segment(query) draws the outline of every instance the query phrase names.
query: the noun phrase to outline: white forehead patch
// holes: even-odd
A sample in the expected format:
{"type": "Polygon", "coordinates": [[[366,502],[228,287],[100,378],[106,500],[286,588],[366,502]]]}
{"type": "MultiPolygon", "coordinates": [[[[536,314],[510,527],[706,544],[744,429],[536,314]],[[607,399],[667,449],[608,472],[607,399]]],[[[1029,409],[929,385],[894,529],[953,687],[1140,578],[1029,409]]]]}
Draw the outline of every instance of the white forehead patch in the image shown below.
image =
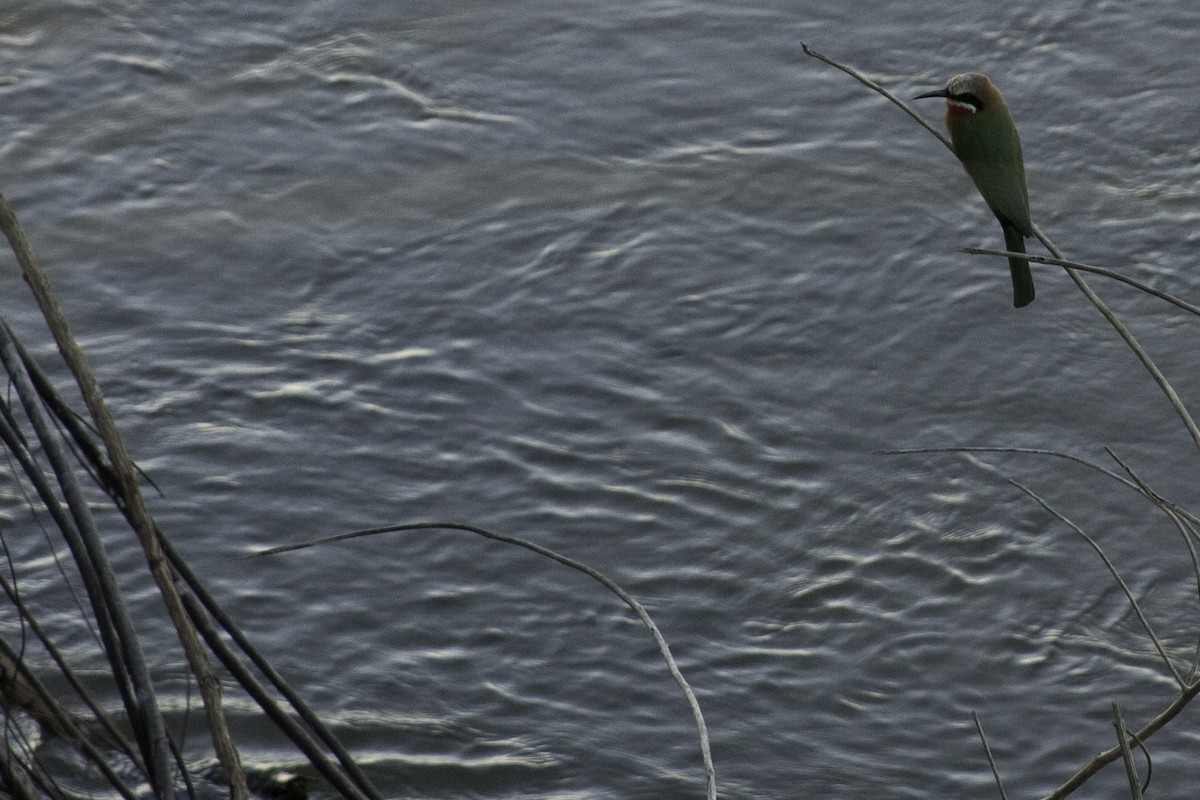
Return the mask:
{"type": "Polygon", "coordinates": [[[948,82],[946,87],[948,92],[952,94],[974,94],[979,95],[983,93],[984,82],[986,79],[981,74],[975,73],[964,73],[952,77],[948,82]]]}

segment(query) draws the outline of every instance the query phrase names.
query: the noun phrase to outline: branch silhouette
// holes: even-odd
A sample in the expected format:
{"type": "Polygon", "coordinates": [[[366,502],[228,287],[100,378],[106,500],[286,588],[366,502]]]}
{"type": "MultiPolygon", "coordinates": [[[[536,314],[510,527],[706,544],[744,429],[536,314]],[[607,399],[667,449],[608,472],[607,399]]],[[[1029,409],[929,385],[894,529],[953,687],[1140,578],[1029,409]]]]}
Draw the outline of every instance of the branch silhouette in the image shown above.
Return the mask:
{"type": "Polygon", "coordinates": [[[698,733],[705,774],[708,800],[716,800],[715,768],[711,756],[708,731],[698,700],[674,659],[668,644],[642,604],[611,579],[588,565],[527,540],[499,533],[474,525],[449,522],[417,522],[349,531],[293,544],[274,547],[251,554],[247,558],[257,558],[347,540],[389,533],[422,530],[450,530],[466,532],[504,543],[519,546],[587,575],[618,596],[639,618],[651,634],[670,673],[683,693],[693,716],[698,733]]]}
{"type": "MultiPolygon", "coordinates": [[[[1172,385],[1131,331],[1095,292],[1083,277],[1084,273],[1097,274],[1126,284],[1171,303],[1188,312],[1200,315],[1199,307],[1111,270],[1069,261],[1049,237],[1035,223],[1034,234],[1051,254],[1051,258],[979,248],[961,248],[971,254],[1005,257],[1017,256],[1030,262],[1060,266],[1133,352],[1161,390],[1184,425],[1195,446],[1200,449],[1200,430],[1172,385]]],[[[1195,681],[1196,668],[1200,661],[1200,644],[1193,660],[1192,669],[1185,678],[1175,666],[1133,595],[1097,542],[1028,488],[1015,481],[1009,481],[1087,541],[1099,555],[1128,599],[1179,690],[1173,701],[1141,730],[1127,733],[1139,745],[1183,710],[1200,691],[1200,681],[1195,681]]],[[[929,448],[920,450],[890,451],[894,454],[944,451],[967,452],[1015,452],[1057,456],[1076,461],[1117,480],[1138,492],[1165,512],[1183,535],[1197,575],[1197,586],[1200,591],[1200,562],[1192,540],[1200,538],[1196,517],[1162,498],[1109,450],[1110,454],[1127,473],[1127,478],[1083,459],[1053,451],[1010,448],[929,448]]],[[[1108,764],[1123,756],[1130,770],[1130,781],[1135,797],[1139,795],[1123,722],[1115,705],[1120,744],[1099,754],[1043,800],[1062,800],[1108,764]]],[[[954,152],[953,147],[944,135],[912,108],[862,73],[802,44],[803,53],[840,70],[887,98],[954,152]]]]}
{"type": "MultiPolygon", "coordinates": [[[[1147,352],[1128,328],[1091,288],[1077,269],[1063,265],[1068,275],[1086,297],[1098,310],[1132,350],[1160,388],[1184,424],[1196,447],[1200,450],[1200,430],[1175,390],[1147,352]]],[[[954,148],[947,137],[915,110],[877,83],[856,70],[816,51],[803,42],[801,46],[804,53],[844,72],[891,101],[933,135],[954,153],[954,148]]],[[[1035,224],[1033,228],[1036,236],[1056,259],[1065,260],[1063,254],[1048,236],[1035,224]]]]}

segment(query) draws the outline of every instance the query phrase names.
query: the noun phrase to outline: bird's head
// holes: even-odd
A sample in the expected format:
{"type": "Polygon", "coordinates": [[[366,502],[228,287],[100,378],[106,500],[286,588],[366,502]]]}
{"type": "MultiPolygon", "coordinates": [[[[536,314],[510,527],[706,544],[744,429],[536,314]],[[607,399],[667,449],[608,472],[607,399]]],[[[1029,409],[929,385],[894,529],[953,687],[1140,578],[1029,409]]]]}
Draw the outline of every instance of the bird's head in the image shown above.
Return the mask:
{"type": "Polygon", "coordinates": [[[1003,99],[995,85],[983,73],[966,73],[952,76],[943,89],[918,95],[914,99],[937,97],[945,98],[949,113],[971,115],[986,110],[998,104],[1003,103],[1003,99]]]}

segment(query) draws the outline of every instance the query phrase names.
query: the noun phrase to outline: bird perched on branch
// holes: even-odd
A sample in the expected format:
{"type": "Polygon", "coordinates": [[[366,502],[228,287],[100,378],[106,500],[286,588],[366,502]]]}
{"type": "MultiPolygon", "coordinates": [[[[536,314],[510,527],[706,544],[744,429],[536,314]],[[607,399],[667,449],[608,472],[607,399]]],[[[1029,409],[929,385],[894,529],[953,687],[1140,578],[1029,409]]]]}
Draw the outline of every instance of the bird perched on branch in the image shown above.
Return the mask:
{"type": "MultiPolygon", "coordinates": [[[[987,77],[979,72],[953,76],[943,89],[918,95],[915,99],[941,97],[946,100],[946,123],[956,154],[991,210],[1002,225],[1007,251],[1025,253],[1024,237],[1033,236],[1020,140],[1010,112],[1001,93],[987,77]]],[[[1014,306],[1020,308],[1032,302],[1035,294],[1029,262],[1011,257],[1009,262],[1014,292],[1014,306]]]]}

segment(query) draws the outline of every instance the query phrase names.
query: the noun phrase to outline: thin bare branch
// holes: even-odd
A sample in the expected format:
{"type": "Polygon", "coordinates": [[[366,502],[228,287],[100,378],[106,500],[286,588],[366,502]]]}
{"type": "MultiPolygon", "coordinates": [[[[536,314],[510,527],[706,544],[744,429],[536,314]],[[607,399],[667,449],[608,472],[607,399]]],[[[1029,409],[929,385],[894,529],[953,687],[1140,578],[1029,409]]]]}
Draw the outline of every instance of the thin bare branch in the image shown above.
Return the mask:
{"type": "MultiPolygon", "coordinates": [[[[1055,790],[1041,800],[1062,800],[1079,788],[1090,778],[1121,755],[1120,747],[1116,745],[1100,753],[1055,790]]],[[[1178,695],[1171,704],[1135,734],[1131,734],[1140,743],[1144,742],[1178,715],[1200,692],[1200,683],[1193,685],[1186,691],[1178,695]]]]}
{"type": "MultiPolygon", "coordinates": [[[[153,520],[139,486],[136,471],[119,429],[105,402],[97,379],[82,349],[71,334],[68,322],[8,200],[0,193],[0,224],[63,358],[71,372],[103,441],[123,502],[127,507],[150,570],[176,629],[190,667],[199,685],[215,751],[228,776],[234,800],[250,800],[240,760],[222,710],[220,682],[179,597],[171,571],[163,557],[153,520]]],[[[153,751],[146,758],[155,795],[162,800],[174,797],[174,786],[168,763],[165,728],[151,692],[146,692],[145,704],[154,711],[146,716],[151,724],[153,751]]]]}
{"type": "Polygon", "coordinates": [[[801,43],[802,51],[807,55],[817,59],[851,76],[864,85],[880,94],[896,105],[939,140],[954,154],[954,147],[949,138],[913,108],[876,82],[854,69],[838,62],[816,51],[805,44],[801,43]]]}
{"type": "Polygon", "coordinates": [[[1164,663],[1182,691],[1187,691],[1190,687],[1176,668],[1166,651],[1164,646],[1141,609],[1131,590],[1122,578],[1111,561],[1097,542],[1077,525],[1055,509],[1046,501],[1030,489],[1017,481],[1009,479],[1010,483],[1025,493],[1052,515],[1068,526],[1084,539],[1099,556],[1124,593],[1164,663]]]}
{"type": "Polygon", "coordinates": [[[249,672],[234,652],[225,643],[193,595],[185,591],[180,594],[185,606],[193,616],[197,628],[211,649],[240,684],[281,731],[290,738],[305,755],[316,771],[346,800],[366,800],[379,797],[377,790],[368,795],[330,762],[311,735],[290,717],[265,691],[249,672]]]}
{"type": "MultiPolygon", "coordinates": [[[[1066,273],[1133,351],[1154,380],[1159,386],[1184,424],[1197,447],[1200,448],[1200,430],[1171,384],[1133,334],[1091,288],[1077,270],[1065,266],[1066,273]]],[[[1063,254],[1035,223],[1033,227],[1037,237],[1056,258],[1063,259],[1063,254]]]]}
{"type": "Polygon", "coordinates": [[[1001,799],[1002,800],[1008,800],[998,769],[977,713],[973,709],[971,714],[984,749],[985,755],[994,777],[1001,799]]]}
{"type": "MultiPolygon", "coordinates": [[[[1136,483],[1096,463],[1075,455],[1050,449],[988,446],[947,446],[939,447],[897,449],[877,451],[879,455],[908,455],[934,453],[1005,453],[1046,456],[1059,458],[1082,465],[1116,481],[1139,494],[1144,494],[1143,489],[1136,483]]],[[[1200,518],[1146,487],[1154,495],[1146,497],[1156,504],[1160,503],[1183,520],[1191,532],[1200,524],[1200,518]]],[[[1200,533],[1194,533],[1194,538],[1200,541],[1200,533]]]]}
{"type": "MultiPolygon", "coordinates": [[[[1191,560],[1198,593],[1200,596],[1200,562],[1194,541],[1197,532],[1194,525],[1175,511],[1171,504],[1164,499],[1155,491],[1127,464],[1110,448],[1105,447],[1106,451],[1126,472],[1137,485],[1144,496],[1165,513],[1181,534],[1191,560]]],[[[1200,659],[1200,645],[1198,645],[1187,680],[1190,683],[1194,676],[1200,659]]]]}
{"type": "Polygon", "coordinates": [[[6,323],[0,320],[0,361],[17,391],[28,418],[54,472],[63,495],[62,505],[38,466],[25,451],[25,444],[18,439],[7,423],[0,425],[0,437],[18,461],[68,543],[92,605],[108,659],[142,751],[148,777],[157,791],[160,781],[171,782],[165,724],[158,708],[149,671],[129,612],[107,555],[104,543],[62,443],[51,431],[38,399],[12,343],[12,334],[6,323]]]}
{"type": "MultiPolygon", "coordinates": [[[[181,595],[200,632],[210,644],[214,652],[248,693],[295,743],[308,753],[311,740],[303,730],[296,736],[296,724],[282,712],[260,683],[245,668],[236,654],[221,640],[209,618],[223,629],[250,661],[288,702],[297,715],[338,760],[345,774],[358,790],[358,794],[342,792],[348,799],[361,795],[372,800],[382,800],[381,793],[329,728],[248,639],[231,617],[219,604],[167,538],[162,537],[163,552],[178,573],[186,590],[181,595]]],[[[320,761],[312,761],[315,767],[325,775],[325,760],[322,754],[320,761]]],[[[329,779],[336,787],[341,785],[341,780],[329,779]]]]}
{"type": "Polygon", "coordinates": [[[1008,258],[1019,257],[1033,263],[1056,266],[1101,275],[1126,284],[1166,301],[1192,314],[1200,315],[1200,307],[1194,305],[1142,282],[1110,269],[1080,263],[1064,259],[988,248],[960,247],[960,251],[970,254],[992,256],[1008,258]]]}
{"type": "Polygon", "coordinates": [[[1142,800],[1142,794],[1141,787],[1129,744],[1129,737],[1120,710],[1120,704],[1116,701],[1112,701],[1112,708],[1114,724],[1117,732],[1118,744],[1125,766],[1130,788],[1132,800],[1142,800]]]}
{"type": "Polygon", "coordinates": [[[1136,492],[1137,488],[1135,483],[1096,463],[1072,454],[1048,449],[992,446],[944,446],[942,447],[910,448],[876,451],[881,455],[910,455],[940,453],[970,454],[975,453],[1014,454],[1047,456],[1064,459],[1092,469],[1125,485],[1136,492]]]}
{"type": "Polygon", "coordinates": [[[1146,775],[1141,785],[1140,790],[1144,795],[1147,790],[1152,780],[1153,766],[1153,760],[1149,750],[1144,743],[1138,738],[1137,734],[1127,730],[1129,736],[1137,746],[1145,758],[1146,762],[1146,775]]]}

